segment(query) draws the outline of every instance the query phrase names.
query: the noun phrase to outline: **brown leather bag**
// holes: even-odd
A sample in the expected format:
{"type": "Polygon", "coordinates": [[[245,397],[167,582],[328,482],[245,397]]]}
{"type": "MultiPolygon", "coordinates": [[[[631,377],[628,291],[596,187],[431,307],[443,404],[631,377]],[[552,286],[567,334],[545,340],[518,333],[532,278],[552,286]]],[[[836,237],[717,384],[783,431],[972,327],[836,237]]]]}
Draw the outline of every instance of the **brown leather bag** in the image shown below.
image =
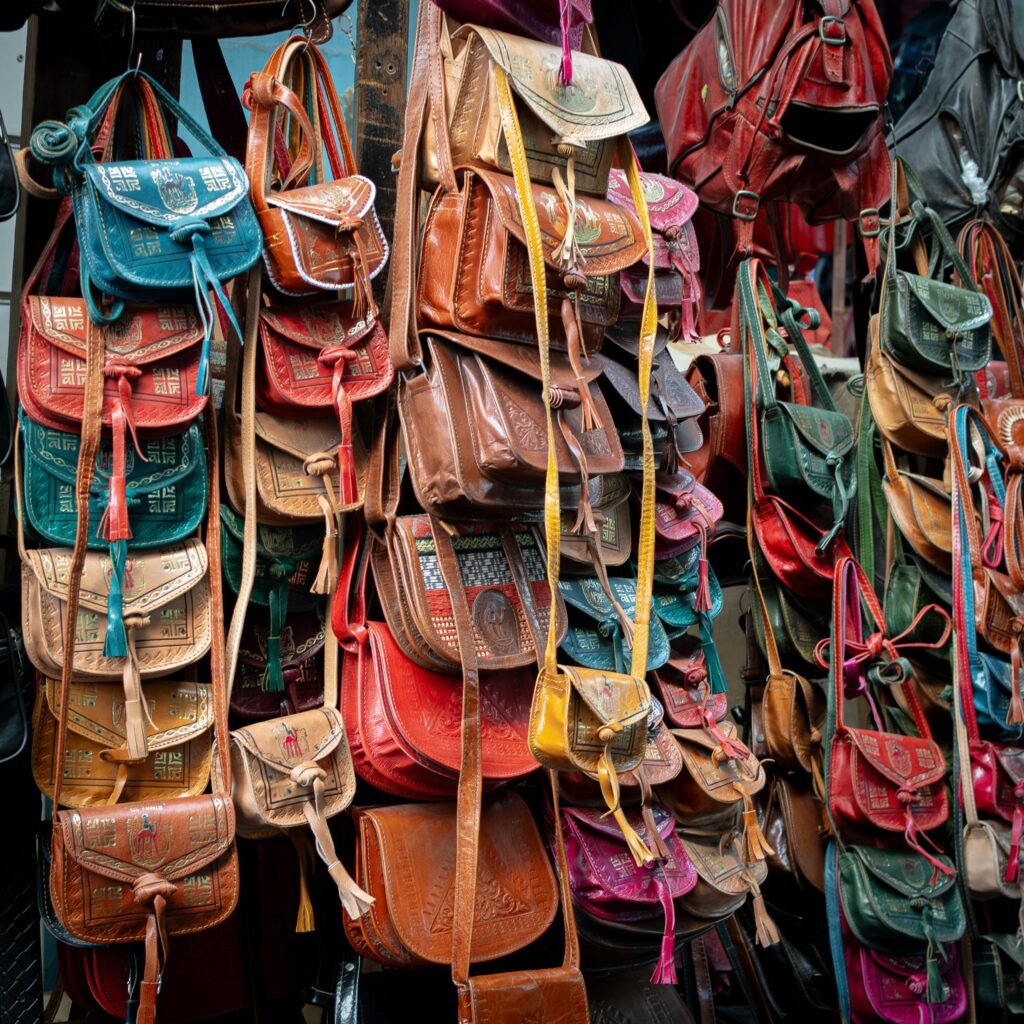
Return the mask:
{"type": "Polygon", "coordinates": [[[377,317],[371,282],[382,271],[388,255],[387,243],[373,207],[376,191],[372,181],[358,174],[339,98],[322,52],[305,35],[293,35],[274,50],[262,71],[251,74],[245,96],[252,111],[247,141],[246,166],[253,202],[264,236],[264,253],[269,279],[277,290],[291,295],[309,295],[351,286],[354,290],[351,322],[372,323],[377,317]],[[283,167],[275,136],[286,116],[289,120],[295,159],[283,167]],[[302,83],[313,110],[314,128],[302,97],[295,92],[297,81],[302,83]],[[324,163],[324,151],[330,166],[330,181],[324,163]],[[281,187],[270,188],[276,178],[281,187]]]}
{"type": "MultiPolygon", "coordinates": [[[[512,177],[482,168],[462,173],[459,191],[437,190],[426,215],[416,306],[422,324],[526,344],[536,344],[536,327],[523,221],[512,177]]],[[[605,327],[617,320],[620,298],[618,272],[640,261],[646,250],[639,226],[633,214],[603,199],[577,198],[573,206],[575,223],[567,227],[565,198],[553,189],[533,183],[546,267],[552,347],[567,351],[578,366],[581,352],[594,352],[600,345],[605,327]],[[573,242],[574,262],[568,265],[563,257],[567,236],[573,242]]]]}
{"type": "Polygon", "coordinates": [[[778,774],[772,778],[765,814],[765,831],[774,852],[768,858],[769,869],[783,872],[803,890],[813,889],[824,893],[825,851],[824,835],[827,835],[823,806],[819,798],[805,781],[796,776],[778,774]]]}

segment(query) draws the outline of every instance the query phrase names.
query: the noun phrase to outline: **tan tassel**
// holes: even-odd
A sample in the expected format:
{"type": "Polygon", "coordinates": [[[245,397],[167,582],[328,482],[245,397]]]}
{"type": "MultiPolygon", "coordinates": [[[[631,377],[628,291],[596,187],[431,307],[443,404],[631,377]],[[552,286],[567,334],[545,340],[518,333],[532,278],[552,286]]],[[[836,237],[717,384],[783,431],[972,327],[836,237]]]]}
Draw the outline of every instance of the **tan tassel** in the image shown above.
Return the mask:
{"type": "Polygon", "coordinates": [[[779,943],[781,936],[765,905],[763,896],[758,890],[752,900],[756,931],[756,942],[763,947],[767,947],[779,943]]]}
{"type": "Polygon", "coordinates": [[[563,298],[561,305],[561,319],[566,336],[569,361],[574,373],[580,402],[583,430],[588,431],[603,428],[603,424],[591,394],[590,386],[586,381],[581,361],[582,351],[582,338],[572,302],[567,298],[563,298]]]}
{"type": "Polygon", "coordinates": [[[300,862],[299,891],[299,903],[295,929],[296,933],[303,934],[315,931],[314,912],[309,892],[308,881],[304,857],[300,862]]]}
{"type": "MultiPolygon", "coordinates": [[[[658,831],[650,801],[650,792],[648,786],[648,792],[642,807],[642,815],[649,842],[657,859],[664,860],[671,860],[671,852],[658,831]]],[[[638,772],[642,771],[642,767],[638,772]]]]}
{"type": "MultiPolygon", "coordinates": [[[[1011,654],[1011,697],[1008,708],[1006,720],[1007,724],[1013,726],[1024,725],[1024,701],[1022,697],[1020,677],[1020,639],[1018,635],[1015,639],[1011,654]]],[[[1015,633],[1019,633],[1021,619],[1015,617],[1013,621],[1015,625],[1015,633]]]]}
{"type": "Polygon", "coordinates": [[[734,782],[734,787],[741,795],[744,803],[743,818],[743,848],[744,860],[747,865],[762,861],[775,852],[768,842],[761,828],[753,801],[743,786],[734,782]]]}
{"type": "Polygon", "coordinates": [[[311,589],[311,594],[332,595],[336,589],[338,578],[338,558],[337,547],[338,535],[334,513],[325,497],[320,494],[318,501],[325,520],[325,534],[320,565],[311,589]]]}
{"type": "Polygon", "coordinates": [[[610,723],[599,730],[598,739],[605,745],[598,761],[598,778],[608,811],[619,826],[631,855],[638,867],[652,863],[656,858],[629,822],[620,805],[619,786],[617,775],[610,756],[610,744],[617,733],[621,731],[621,726],[617,723],[610,723]]]}

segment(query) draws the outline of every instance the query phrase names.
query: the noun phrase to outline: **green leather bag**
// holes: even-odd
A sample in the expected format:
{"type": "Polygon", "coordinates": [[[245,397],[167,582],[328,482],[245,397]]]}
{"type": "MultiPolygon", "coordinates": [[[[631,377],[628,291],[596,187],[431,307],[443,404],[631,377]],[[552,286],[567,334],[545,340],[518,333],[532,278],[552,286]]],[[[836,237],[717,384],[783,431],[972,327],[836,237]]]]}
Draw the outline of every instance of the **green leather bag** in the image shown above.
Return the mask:
{"type": "MultiPolygon", "coordinates": [[[[209,483],[203,439],[199,425],[193,424],[183,432],[156,438],[139,438],[141,456],[130,443],[126,452],[126,487],[132,536],[127,543],[128,550],[156,547],[183,540],[193,534],[206,516],[209,483]]],[[[32,529],[50,545],[73,546],[77,520],[75,501],[75,487],[80,440],[79,434],[41,426],[20,413],[20,427],[24,458],[24,505],[26,518],[32,529]]],[[[99,524],[107,506],[112,458],[109,444],[105,444],[97,459],[96,470],[90,494],[90,522],[99,524]]],[[[88,544],[91,549],[107,548],[108,542],[95,530],[89,530],[88,544]]]]}
{"type": "Polygon", "coordinates": [[[737,287],[740,329],[747,356],[746,373],[755,377],[750,387],[758,420],[759,448],[767,483],[775,493],[789,501],[827,500],[832,502],[833,526],[821,543],[824,549],[839,532],[855,492],[854,427],[848,417],[837,410],[831,393],[805,340],[799,318],[809,315],[812,327],[818,317],[815,311],[802,309],[759,273],[756,277],[741,265],[737,287]],[[794,349],[814,404],[778,400],[776,393],[779,374],[771,369],[790,356],[790,345],[794,349]]]}
{"type": "MultiPolygon", "coordinates": [[[[265,689],[270,692],[281,692],[285,689],[281,660],[281,634],[288,611],[307,611],[323,603],[324,598],[312,591],[324,545],[324,531],[319,525],[309,526],[281,527],[260,524],[257,528],[256,575],[250,598],[250,604],[269,610],[270,624],[266,642],[267,666],[265,689]]],[[[240,590],[243,560],[244,519],[225,505],[220,508],[222,525],[222,561],[224,580],[236,595],[240,590]]]]}
{"type": "MultiPolygon", "coordinates": [[[[761,564],[758,571],[764,603],[770,622],[781,664],[808,678],[819,678],[824,674],[814,657],[817,642],[829,632],[827,619],[818,620],[789,591],[777,584],[766,565],[761,564]]],[[[761,653],[768,656],[762,616],[755,614],[753,618],[755,633],[761,653]]],[[[757,596],[753,593],[750,607],[756,607],[757,596]]],[[[761,562],[760,552],[755,550],[755,557],[761,562]]]]}
{"type": "MultiPolygon", "coordinates": [[[[910,628],[917,615],[928,605],[937,604],[951,614],[951,594],[941,575],[933,570],[925,570],[916,561],[908,560],[891,565],[886,582],[884,597],[884,615],[893,635],[901,635],[910,628]]],[[[940,648],[920,648],[914,650],[912,660],[921,662],[927,672],[948,674],[951,670],[952,637],[940,648]]],[[[941,640],[944,624],[939,615],[927,615],[922,618],[914,630],[905,636],[906,642],[929,644],[941,640]]]]}
{"type": "Polygon", "coordinates": [[[949,870],[944,873],[919,853],[848,845],[839,854],[839,891],[846,923],[859,941],[866,946],[890,954],[904,954],[923,946],[928,946],[930,957],[938,952],[941,945],[958,941],[966,929],[966,915],[952,862],[941,855],[935,858],[949,870]]]}
{"type": "Polygon", "coordinates": [[[1024,943],[1017,935],[1005,934],[986,934],[976,939],[973,950],[975,995],[978,1006],[997,1014],[1009,1013],[1014,1016],[1024,1015],[1024,943]]]}

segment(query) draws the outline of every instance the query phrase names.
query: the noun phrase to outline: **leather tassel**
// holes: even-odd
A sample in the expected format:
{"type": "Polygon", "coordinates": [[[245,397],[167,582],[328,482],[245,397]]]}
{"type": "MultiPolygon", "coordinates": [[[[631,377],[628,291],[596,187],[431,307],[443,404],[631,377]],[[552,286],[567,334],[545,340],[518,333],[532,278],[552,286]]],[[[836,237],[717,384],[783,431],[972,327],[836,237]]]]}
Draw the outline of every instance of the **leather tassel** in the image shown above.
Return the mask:
{"type": "Polygon", "coordinates": [[[776,852],[769,844],[761,828],[753,801],[745,788],[738,783],[734,783],[734,788],[741,794],[744,806],[742,815],[743,821],[743,846],[744,860],[747,865],[762,861],[776,852]]]}
{"type": "Polygon", "coordinates": [[[777,944],[781,937],[775,924],[766,907],[763,896],[759,889],[753,896],[752,902],[755,924],[756,941],[759,946],[766,947],[777,944]]]}
{"type": "Polygon", "coordinates": [[[611,813],[623,834],[627,847],[638,867],[654,862],[655,856],[644,843],[640,836],[629,823],[621,806],[613,809],[611,813]]]}
{"type": "Polygon", "coordinates": [[[102,538],[110,542],[132,539],[133,534],[130,526],[128,513],[126,479],[122,473],[110,477],[109,483],[108,502],[99,523],[99,533],[102,538]]]}
{"type": "Polygon", "coordinates": [[[1021,797],[1017,797],[1018,802],[1014,809],[1011,836],[1011,844],[1008,854],[1007,865],[1004,880],[1009,883],[1017,883],[1020,878],[1020,863],[1022,827],[1024,827],[1024,810],[1019,801],[1021,797]]]}
{"type": "Polygon", "coordinates": [[[269,598],[269,630],[266,643],[267,669],[261,681],[264,692],[278,693],[284,692],[285,688],[281,660],[281,634],[286,613],[287,601],[287,580],[282,580],[277,588],[270,591],[269,598]]]}
{"type": "Polygon", "coordinates": [[[598,760],[598,779],[608,811],[620,828],[630,853],[638,867],[652,863],[656,858],[629,822],[620,805],[618,778],[610,754],[610,743],[621,728],[617,723],[612,723],[600,729],[599,738],[605,745],[598,760]]]}
{"type": "Polygon", "coordinates": [[[710,612],[713,608],[710,594],[709,565],[707,557],[707,529],[703,522],[698,520],[698,528],[700,535],[700,553],[698,583],[693,606],[696,612],[710,612]]]}
{"type": "Polygon", "coordinates": [[[134,638],[134,630],[149,625],[149,616],[129,616],[125,621],[128,651],[124,666],[122,681],[125,697],[124,707],[126,742],[129,759],[136,762],[145,760],[148,756],[147,725],[155,732],[157,728],[151,717],[142,692],[140,668],[134,638]]]}
{"type": "Polygon", "coordinates": [[[938,960],[933,946],[929,942],[926,965],[926,976],[927,980],[925,994],[926,1002],[933,1005],[943,1002],[947,995],[945,986],[941,977],[938,960]]]}
{"type": "Polygon", "coordinates": [[[603,423],[594,403],[589,384],[587,383],[581,361],[582,337],[573,304],[567,297],[562,300],[560,311],[563,327],[566,335],[569,361],[575,376],[576,386],[579,398],[583,430],[589,431],[603,427],[603,423]]]}
{"type": "MultiPolygon", "coordinates": [[[[341,441],[338,447],[339,496],[342,506],[350,506],[359,502],[358,486],[352,440],[353,428],[353,404],[351,398],[342,385],[342,377],[348,358],[342,358],[335,365],[334,388],[334,402],[341,432],[341,441]]],[[[349,353],[354,357],[355,353],[349,353]]]]}
{"type": "Polygon", "coordinates": [[[109,544],[111,567],[107,605],[107,624],[104,642],[103,655],[107,658],[118,659],[128,657],[128,645],[123,616],[123,590],[127,559],[127,543],[122,540],[109,544]]]}
{"type": "Polygon", "coordinates": [[[634,771],[634,775],[641,786],[642,808],[642,817],[648,838],[648,845],[653,847],[653,852],[659,859],[671,862],[671,852],[663,838],[661,837],[654,818],[652,803],[652,791],[643,766],[642,765],[634,771]]]}
{"type": "Polygon", "coordinates": [[[336,589],[338,578],[338,534],[335,516],[326,498],[321,495],[318,499],[325,521],[325,534],[320,565],[314,583],[310,589],[312,594],[332,595],[336,589]]]}
{"type": "Polygon", "coordinates": [[[675,962],[675,906],[668,886],[660,867],[656,867],[654,880],[658,898],[663,910],[665,922],[659,957],[650,980],[652,984],[665,984],[676,985],[678,980],[675,962]]]}
{"type": "Polygon", "coordinates": [[[308,880],[309,868],[306,856],[299,856],[299,903],[295,928],[295,932],[300,934],[315,932],[315,923],[313,907],[310,897],[308,880]]]}
{"type": "Polygon", "coordinates": [[[1008,708],[1006,720],[1007,724],[1013,726],[1019,726],[1024,725],[1024,701],[1021,690],[1020,671],[1021,667],[1020,662],[1021,658],[1019,638],[1015,638],[1011,652],[1011,697],[1008,708]]]}

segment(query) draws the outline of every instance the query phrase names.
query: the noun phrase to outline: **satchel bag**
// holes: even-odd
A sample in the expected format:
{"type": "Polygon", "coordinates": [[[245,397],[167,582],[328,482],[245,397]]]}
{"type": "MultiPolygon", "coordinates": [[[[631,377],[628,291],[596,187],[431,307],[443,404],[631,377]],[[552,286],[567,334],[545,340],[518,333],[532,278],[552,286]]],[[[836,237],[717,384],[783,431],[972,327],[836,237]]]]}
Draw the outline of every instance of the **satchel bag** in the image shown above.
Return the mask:
{"type": "Polygon", "coordinates": [[[121,300],[148,302],[195,297],[203,326],[203,347],[195,386],[198,394],[205,394],[209,386],[209,354],[215,315],[207,293],[213,290],[220,310],[240,338],[241,332],[222,285],[247,269],[259,258],[261,243],[260,228],[249,200],[246,173],[159,84],[142,72],[130,71],[101,87],[88,103],[69,112],[67,125],[46,122],[35,130],[32,150],[37,158],[51,154],[57,186],[72,195],[81,250],[82,294],[91,320],[108,323],[121,317],[123,302],[116,302],[108,315],[100,310],[95,295],[97,290],[121,300]],[[96,161],[91,147],[107,109],[122,90],[141,81],[156,105],[173,117],[206,149],[210,156],[131,161],[96,161]],[[51,145],[55,136],[66,141],[61,149],[51,145]]]}
{"type": "MultiPolygon", "coordinates": [[[[773,641],[779,653],[780,664],[793,666],[809,676],[817,675],[818,669],[814,656],[815,647],[825,629],[821,618],[812,613],[809,603],[801,601],[779,585],[767,570],[763,555],[755,548],[752,564],[756,566],[764,608],[771,629],[773,641]]],[[[758,614],[753,617],[756,638],[762,653],[767,656],[768,642],[764,616],[758,614]]]]}
{"type": "MultiPolygon", "coordinates": [[[[648,206],[654,241],[655,297],[660,312],[678,310],[671,336],[687,342],[698,337],[696,325],[701,296],[699,251],[692,218],[698,204],[697,194],[681,183],[659,174],[641,173],[641,180],[648,206]]],[[[637,320],[641,318],[647,279],[645,256],[641,266],[623,271],[621,278],[624,301],[619,315],[626,320],[637,320]]],[[[608,194],[610,201],[635,214],[635,209],[624,171],[616,168],[611,171],[608,194]]]]}
{"type": "MultiPolygon", "coordinates": [[[[536,517],[543,505],[547,445],[539,352],[524,346],[461,334],[432,332],[425,335],[425,360],[421,372],[402,379],[398,404],[411,482],[419,504],[426,510],[450,519],[509,518],[527,513],[536,517]]],[[[553,443],[561,483],[578,506],[576,532],[596,533],[590,484],[600,475],[622,472],[625,462],[623,449],[607,405],[596,382],[602,368],[594,360],[586,367],[575,367],[567,357],[555,355],[549,366],[559,427],[553,443]]]]}
{"type": "MultiPolygon", "coordinates": [[[[931,730],[909,679],[908,669],[900,661],[900,651],[916,647],[901,636],[887,637],[885,617],[861,567],[850,558],[837,564],[831,638],[819,646],[819,664],[830,669],[829,708],[826,729],[826,771],[828,808],[836,827],[902,833],[907,844],[943,874],[949,868],[922,848],[919,836],[944,824],[949,813],[944,785],[945,763],[941,750],[931,737],[931,730]],[[869,679],[900,687],[918,736],[902,736],[884,732],[867,688],[869,679]],[[876,729],[858,729],[847,724],[844,713],[845,698],[858,694],[868,696],[876,729]],[[861,609],[862,603],[877,631],[863,639],[861,609]]],[[[941,615],[942,611],[933,605],[925,611],[941,615]]]]}
{"type": "Polygon", "coordinates": [[[696,546],[700,548],[700,588],[707,585],[708,572],[707,547],[724,512],[722,504],[714,494],[700,483],[686,470],[679,468],[669,473],[660,473],[656,476],[655,519],[656,545],[655,556],[658,560],[675,557],[696,546]]]}
{"type": "Polygon", "coordinates": [[[854,461],[853,456],[855,432],[848,418],[837,410],[829,390],[804,339],[798,319],[799,312],[771,283],[760,261],[752,260],[741,263],[736,294],[736,318],[747,359],[749,379],[747,386],[753,402],[753,415],[758,419],[754,456],[763,466],[765,483],[776,493],[790,500],[823,499],[832,502],[833,526],[819,544],[819,551],[825,550],[838,535],[855,491],[854,461]],[[789,344],[793,344],[815,405],[779,401],[776,396],[776,382],[771,373],[768,350],[770,345],[780,365],[788,359],[789,344]],[[786,330],[788,343],[781,338],[780,327],[786,330]]]}
{"type": "MultiPolygon", "coordinates": [[[[574,902],[590,915],[613,926],[619,922],[643,921],[662,916],[664,920],[661,953],[651,978],[653,984],[675,984],[677,980],[675,960],[675,900],[690,891],[697,883],[697,875],[674,831],[673,817],[661,807],[652,808],[654,824],[667,851],[664,861],[648,867],[638,867],[623,851],[623,840],[616,827],[594,810],[566,807],[563,812],[566,852],[570,873],[570,885],[574,902]]],[[[643,836],[646,825],[634,811],[630,816],[634,828],[643,836]]]]}
{"type": "MultiPolygon", "coordinates": [[[[423,145],[422,174],[425,186],[440,185],[452,192],[453,167],[482,164],[511,175],[515,163],[503,130],[497,78],[505,74],[521,131],[528,175],[535,182],[553,183],[556,171],[564,172],[569,189],[605,197],[617,140],[650,120],[626,68],[583,51],[572,55],[570,79],[562,79],[563,51],[560,47],[475,24],[464,26],[450,34],[439,11],[431,13],[426,32],[430,86],[429,97],[430,116],[426,123],[423,145]]],[[[514,31],[520,32],[520,13],[517,8],[514,31]]]]}
{"type": "Polygon", "coordinates": [[[725,691],[715,692],[709,677],[703,644],[696,637],[684,636],[673,641],[670,656],[665,665],[652,674],[653,691],[660,700],[666,719],[674,726],[686,729],[700,728],[708,716],[718,723],[728,714],[728,695],[725,691]]]}
{"type": "Polygon", "coordinates": [[[764,814],[764,831],[768,842],[774,851],[767,859],[771,871],[784,874],[800,893],[824,892],[825,851],[825,822],[822,801],[816,790],[817,780],[812,785],[801,776],[777,774],[771,779],[769,795],[764,814]]]}
{"type": "MultiPolygon", "coordinates": [[[[100,806],[125,801],[156,801],[198,795],[206,789],[210,774],[213,715],[211,685],[197,682],[167,682],[149,681],[145,689],[147,725],[147,757],[135,763],[118,759],[128,745],[126,699],[107,683],[73,682],[70,687],[61,802],[70,807],[100,806]]],[[[61,711],[59,681],[45,677],[38,688],[33,713],[32,769],[37,788],[52,799],[56,772],[57,729],[61,711]]]]}
{"type": "Polygon", "coordinates": [[[246,165],[252,201],[264,238],[263,252],[268,277],[279,292],[298,296],[352,287],[351,319],[356,328],[366,330],[378,318],[371,283],[385,265],[388,255],[387,243],[373,206],[376,190],[372,181],[358,174],[345,121],[333,81],[322,53],[305,35],[293,35],[274,50],[262,71],[251,74],[245,94],[252,113],[247,140],[246,165]],[[275,133],[285,116],[291,121],[291,146],[308,159],[298,159],[285,168],[276,157],[275,133]],[[296,93],[296,79],[305,79],[307,97],[296,93]],[[331,180],[324,166],[324,151],[330,165],[331,180]],[[305,100],[315,107],[308,115],[305,100]]]}
{"type": "MultiPolygon", "coordinates": [[[[536,332],[524,225],[513,178],[484,168],[462,172],[459,191],[436,191],[426,216],[417,293],[417,307],[420,323],[480,336],[534,345],[536,332]]],[[[620,297],[618,272],[638,262],[644,251],[644,239],[634,215],[605,200],[590,197],[571,200],[549,187],[533,183],[531,187],[539,219],[541,244],[545,262],[545,283],[551,300],[549,326],[553,347],[567,352],[577,364],[583,354],[599,349],[605,328],[618,318],[620,297]],[[563,252],[566,237],[576,257],[567,268],[563,252]],[[574,222],[569,225],[566,201],[572,202],[574,222]]]]}

